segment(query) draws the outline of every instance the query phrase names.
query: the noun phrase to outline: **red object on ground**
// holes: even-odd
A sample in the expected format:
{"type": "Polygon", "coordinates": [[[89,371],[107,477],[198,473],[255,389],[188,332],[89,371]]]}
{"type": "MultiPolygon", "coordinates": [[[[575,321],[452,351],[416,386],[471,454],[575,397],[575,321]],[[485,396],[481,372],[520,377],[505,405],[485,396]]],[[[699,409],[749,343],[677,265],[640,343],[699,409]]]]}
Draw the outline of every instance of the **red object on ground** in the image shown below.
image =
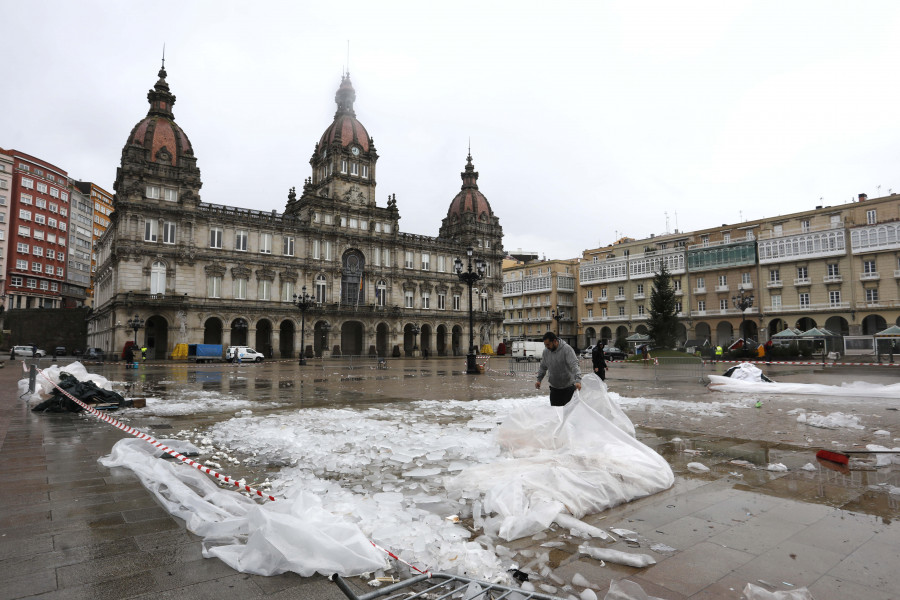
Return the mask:
{"type": "Polygon", "coordinates": [[[838,452],[829,451],[824,449],[817,451],[816,458],[830,461],[836,463],[846,465],[849,463],[849,457],[845,454],[838,452]]]}

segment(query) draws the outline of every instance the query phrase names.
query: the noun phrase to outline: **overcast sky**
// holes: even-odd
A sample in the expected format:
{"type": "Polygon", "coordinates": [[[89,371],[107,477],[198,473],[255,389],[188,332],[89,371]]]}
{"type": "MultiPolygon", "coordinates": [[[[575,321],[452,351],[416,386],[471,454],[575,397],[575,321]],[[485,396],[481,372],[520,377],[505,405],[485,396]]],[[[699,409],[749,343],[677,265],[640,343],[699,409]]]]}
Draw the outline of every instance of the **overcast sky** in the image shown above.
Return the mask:
{"type": "Polygon", "coordinates": [[[6,75],[0,102],[0,146],[32,154],[111,191],[122,148],[131,129],[149,110],[145,95],[155,82],[164,43],[175,117],[192,142],[203,180],[203,201],[283,212],[288,190],[310,176],[309,157],[335,112],[334,95],[347,64],[357,93],[356,112],[378,149],[378,205],[396,193],[402,231],[435,236],[459,185],[470,139],[479,185],[503,225],[505,249],[534,251],[549,258],[572,258],[624,235],[640,238],[676,230],[691,230],[848,202],[860,192],[873,197],[900,190],[900,83],[890,83],[900,64],[900,2],[671,2],[377,2],[81,1],[4,2],[0,40],[6,75]]]}

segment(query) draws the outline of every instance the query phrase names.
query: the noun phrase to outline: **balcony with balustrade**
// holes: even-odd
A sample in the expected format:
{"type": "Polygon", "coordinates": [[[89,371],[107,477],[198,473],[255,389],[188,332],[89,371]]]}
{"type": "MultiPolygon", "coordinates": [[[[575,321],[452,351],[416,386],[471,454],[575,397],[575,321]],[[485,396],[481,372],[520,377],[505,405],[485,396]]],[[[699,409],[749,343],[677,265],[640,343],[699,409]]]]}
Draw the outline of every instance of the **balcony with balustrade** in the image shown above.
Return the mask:
{"type": "Polygon", "coordinates": [[[844,229],[826,229],[828,230],[802,232],[798,234],[790,235],[785,234],[769,239],[760,239],[758,244],[759,264],[768,264],[815,258],[844,255],[846,251],[846,238],[844,229]]]}
{"type": "Polygon", "coordinates": [[[835,311],[846,310],[850,310],[850,302],[826,302],[822,303],[814,303],[790,305],[765,305],[764,312],[768,314],[773,314],[809,312],[835,311]]]}

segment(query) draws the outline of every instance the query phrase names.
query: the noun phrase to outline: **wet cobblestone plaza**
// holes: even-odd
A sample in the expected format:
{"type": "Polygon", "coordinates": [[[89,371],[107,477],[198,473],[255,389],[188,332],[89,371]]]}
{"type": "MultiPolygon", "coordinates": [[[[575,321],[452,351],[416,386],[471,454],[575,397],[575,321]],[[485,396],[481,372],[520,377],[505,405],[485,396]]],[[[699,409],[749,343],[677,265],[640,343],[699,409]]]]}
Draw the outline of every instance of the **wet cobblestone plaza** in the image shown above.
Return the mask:
{"type": "MultiPolygon", "coordinates": [[[[900,597],[900,578],[895,567],[900,549],[900,465],[875,468],[865,462],[851,463],[849,471],[834,470],[815,460],[816,450],[861,447],[870,442],[890,447],[900,445],[900,399],[844,396],[762,395],[751,397],[709,391],[701,381],[703,373],[721,373],[726,365],[661,367],[617,364],[610,369],[607,382],[637,429],[638,438],[664,456],[677,476],[673,488],[582,519],[595,526],[635,531],[634,542],[613,544],[614,549],[651,553],[658,563],[641,569],[599,562],[577,552],[579,541],[558,530],[538,540],[528,537],[507,544],[524,568],[530,558],[549,546],[554,577],[567,582],[580,573],[602,599],[611,579],[630,578],[651,595],[667,599],[740,598],[743,587],[750,582],[774,591],[808,587],[815,600],[846,598],[886,599],[900,597]],[[853,415],[860,426],[827,429],[797,422],[797,409],[812,413],[853,415]],[[710,469],[697,474],[686,467],[696,461],[710,469]],[[779,462],[787,471],[766,470],[779,462]]],[[[0,478],[3,500],[0,506],[0,599],[7,598],[344,598],[335,586],[321,577],[302,578],[293,574],[265,577],[238,573],[216,559],[201,558],[199,539],[161,508],[129,469],[107,469],[96,462],[125,434],[87,415],[30,413],[15,391],[23,372],[19,363],[9,363],[0,372],[0,478]]],[[[465,375],[463,359],[390,360],[382,370],[371,361],[312,361],[304,368],[291,361],[243,365],[149,363],[129,371],[119,364],[87,365],[88,369],[112,380],[117,390],[159,401],[147,409],[199,398],[219,408],[196,412],[134,409],[120,413],[124,421],[157,437],[200,436],[213,425],[246,410],[256,416],[323,407],[357,409],[407,403],[414,400],[477,400],[539,396],[527,371],[510,376],[506,360],[492,358],[484,375],[465,375]]],[[[894,384],[900,372],[896,367],[842,367],[784,366],[763,368],[776,381],[839,385],[847,381],[894,384]]],[[[220,465],[223,472],[259,484],[283,465],[237,461],[220,465]]]]}

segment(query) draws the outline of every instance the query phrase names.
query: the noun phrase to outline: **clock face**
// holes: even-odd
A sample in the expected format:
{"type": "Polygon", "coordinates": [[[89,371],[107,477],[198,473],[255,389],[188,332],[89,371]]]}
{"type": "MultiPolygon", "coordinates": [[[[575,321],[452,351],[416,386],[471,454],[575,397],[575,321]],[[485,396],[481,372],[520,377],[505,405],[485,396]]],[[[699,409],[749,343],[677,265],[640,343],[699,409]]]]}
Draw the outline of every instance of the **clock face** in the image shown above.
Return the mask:
{"type": "Polygon", "coordinates": [[[352,154],[356,156],[359,155],[360,151],[358,147],[353,147],[351,151],[352,151],[352,154]]]}

